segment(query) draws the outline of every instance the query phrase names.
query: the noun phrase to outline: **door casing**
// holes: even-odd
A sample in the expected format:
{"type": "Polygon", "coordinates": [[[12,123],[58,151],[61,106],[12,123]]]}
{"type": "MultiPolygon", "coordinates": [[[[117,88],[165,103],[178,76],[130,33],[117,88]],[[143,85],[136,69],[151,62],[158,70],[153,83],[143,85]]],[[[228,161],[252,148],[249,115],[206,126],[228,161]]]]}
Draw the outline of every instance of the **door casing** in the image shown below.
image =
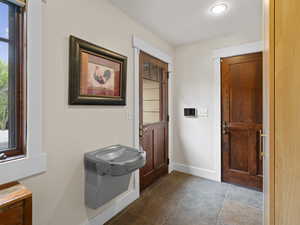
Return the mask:
{"type": "Polygon", "coordinates": [[[273,65],[274,57],[274,52],[272,46],[274,47],[274,38],[272,35],[274,31],[274,24],[272,24],[274,17],[274,0],[264,0],[265,4],[264,8],[265,12],[265,28],[265,40],[221,49],[217,49],[213,52],[214,66],[214,80],[215,85],[214,89],[215,95],[214,104],[215,114],[213,115],[214,119],[214,142],[213,148],[215,151],[216,157],[215,161],[216,169],[216,176],[215,180],[221,182],[221,172],[222,170],[221,165],[222,161],[221,150],[221,91],[221,58],[258,52],[263,52],[263,123],[264,131],[267,135],[264,141],[264,149],[265,153],[264,162],[264,210],[264,225],[274,225],[274,185],[274,125],[274,76],[273,78],[274,68],[270,65],[273,65]]]}
{"type": "MultiPolygon", "coordinates": [[[[264,44],[262,40],[259,42],[255,42],[231,47],[220,49],[215,50],[213,55],[214,59],[214,74],[215,86],[214,90],[215,94],[214,104],[215,110],[215,114],[213,115],[214,119],[214,133],[213,131],[214,137],[213,148],[215,151],[215,155],[216,155],[215,159],[216,171],[215,180],[221,182],[221,175],[222,169],[221,165],[222,161],[221,146],[221,132],[220,134],[221,128],[221,58],[231,57],[233,56],[242,55],[259,52],[262,52],[264,44]]],[[[265,115],[265,108],[263,108],[263,111],[265,115]]],[[[265,125],[265,121],[263,121],[263,126],[265,125]]],[[[263,89],[267,88],[264,85],[263,89]]]]}
{"type": "Polygon", "coordinates": [[[267,107],[264,110],[264,126],[268,131],[265,143],[266,155],[264,165],[264,169],[266,176],[264,182],[264,225],[275,225],[275,74],[275,7],[275,0],[263,0],[264,8],[264,40],[263,63],[263,72],[264,86],[265,88],[263,98],[264,96],[264,103],[267,107]]]}
{"type": "MultiPolygon", "coordinates": [[[[146,160],[146,165],[140,171],[140,189],[143,190],[155,182],[161,177],[168,173],[169,157],[169,121],[168,117],[169,113],[168,102],[169,97],[168,94],[168,84],[169,82],[167,69],[168,64],[144,52],[140,52],[140,101],[139,105],[140,109],[140,116],[139,114],[140,122],[140,146],[142,146],[147,155],[146,160]],[[144,112],[144,98],[145,94],[143,85],[145,81],[154,83],[159,85],[159,119],[145,124],[144,112]],[[149,68],[146,72],[143,66],[148,64],[149,68]],[[152,67],[156,68],[156,73],[150,69],[152,67]]],[[[153,86],[153,83],[149,84],[153,86]]]]}
{"type": "MultiPolygon", "coordinates": [[[[170,120],[169,121],[169,157],[170,161],[169,168],[169,174],[172,170],[172,153],[171,149],[173,149],[173,124],[172,120],[173,110],[172,112],[173,99],[171,98],[173,90],[173,60],[171,56],[157,48],[151,45],[133,34],[132,40],[133,44],[134,60],[134,84],[133,93],[134,99],[133,110],[133,114],[129,116],[130,120],[132,117],[133,127],[133,146],[137,148],[140,146],[139,139],[139,79],[139,58],[140,50],[158,59],[167,63],[168,65],[169,80],[168,97],[169,95],[168,103],[170,120]]],[[[139,172],[140,171],[136,171],[134,178],[134,188],[139,197],[140,193],[139,172]]]]}

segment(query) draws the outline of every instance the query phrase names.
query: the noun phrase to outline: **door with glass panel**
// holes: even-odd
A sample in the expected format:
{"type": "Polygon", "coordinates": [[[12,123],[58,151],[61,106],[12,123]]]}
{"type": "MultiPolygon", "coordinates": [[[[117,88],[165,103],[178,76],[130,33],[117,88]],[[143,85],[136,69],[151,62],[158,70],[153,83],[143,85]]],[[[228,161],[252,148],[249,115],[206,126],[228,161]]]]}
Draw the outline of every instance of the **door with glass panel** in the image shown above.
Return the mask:
{"type": "Polygon", "coordinates": [[[153,183],[160,177],[168,173],[168,64],[165,63],[141,51],[140,56],[140,122],[139,126],[140,144],[147,153],[147,161],[145,167],[140,170],[140,183],[141,191],[153,183]]]}

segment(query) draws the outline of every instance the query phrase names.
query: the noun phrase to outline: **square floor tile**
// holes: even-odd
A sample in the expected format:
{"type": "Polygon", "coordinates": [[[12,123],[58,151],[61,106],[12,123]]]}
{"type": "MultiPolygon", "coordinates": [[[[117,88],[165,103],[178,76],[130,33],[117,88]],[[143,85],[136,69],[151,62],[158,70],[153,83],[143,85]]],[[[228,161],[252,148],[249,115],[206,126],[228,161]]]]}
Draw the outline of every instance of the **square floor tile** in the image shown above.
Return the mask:
{"type": "Polygon", "coordinates": [[[263,217],[262,210],[261,210],[257,208],[251,207],[238,202],[236,201],[226,200],[225,199],[223,208],[220,215],[218,219],[218,224],[223,225],[262,225],[263,223],[263,217]]]}
{"type": "Polygon", "coordinates": [[[229,200],[232,200],[237,201],[246,205],[248,205],[256,208],[263,209],[263,193],[258,191],[253,190],[241,187],[240,186],[230,185],[226,198],[229,200]]]}

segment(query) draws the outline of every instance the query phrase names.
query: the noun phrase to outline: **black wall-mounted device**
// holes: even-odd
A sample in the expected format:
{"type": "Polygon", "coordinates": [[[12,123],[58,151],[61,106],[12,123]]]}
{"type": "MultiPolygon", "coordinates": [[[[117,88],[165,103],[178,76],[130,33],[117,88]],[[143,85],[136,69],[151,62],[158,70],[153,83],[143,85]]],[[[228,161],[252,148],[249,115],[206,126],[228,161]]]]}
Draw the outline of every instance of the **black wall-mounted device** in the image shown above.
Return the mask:
{"type": "Polygon", "coordinates": [[[184,108],[184,116],[189,117],[196,117],[196,108],[184,108]]]}

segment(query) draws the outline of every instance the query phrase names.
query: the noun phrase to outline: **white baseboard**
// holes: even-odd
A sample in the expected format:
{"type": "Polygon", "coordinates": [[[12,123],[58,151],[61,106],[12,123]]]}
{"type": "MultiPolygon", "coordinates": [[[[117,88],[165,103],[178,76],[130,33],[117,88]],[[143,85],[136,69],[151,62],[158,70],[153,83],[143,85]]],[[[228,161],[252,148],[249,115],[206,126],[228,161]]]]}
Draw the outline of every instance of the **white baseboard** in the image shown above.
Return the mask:
{"type": "Polygon", "coordinates": [[[170,174],[174,169],[173,168],[173,164],[171,162],[168,167],[168,173],[170,174]]]}
{"type": "Polygon", "coordinates": [[[134,201],[139,198],[139,191],[138,191],[134,189],[130,191],[129,191],[126,195],[116,200],[115,203],[106,209],[101,213],[95,217],[90,219],[83,224],[81,225],[102,225],[108,221],[116,215],[134,201]]]}
{"type": "Polygon", "coordinates": [[[205,169],[191,166],[186,165],[177,163],[172,163],[172,166],[173,170],[189,174],[195,176],[201,177],[207,179],[217,181],[219,181],[218,176],[216,172],[217,171],[205,169]]]}

